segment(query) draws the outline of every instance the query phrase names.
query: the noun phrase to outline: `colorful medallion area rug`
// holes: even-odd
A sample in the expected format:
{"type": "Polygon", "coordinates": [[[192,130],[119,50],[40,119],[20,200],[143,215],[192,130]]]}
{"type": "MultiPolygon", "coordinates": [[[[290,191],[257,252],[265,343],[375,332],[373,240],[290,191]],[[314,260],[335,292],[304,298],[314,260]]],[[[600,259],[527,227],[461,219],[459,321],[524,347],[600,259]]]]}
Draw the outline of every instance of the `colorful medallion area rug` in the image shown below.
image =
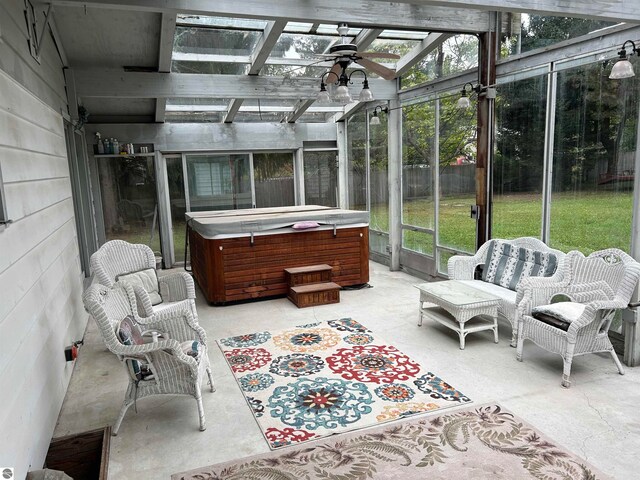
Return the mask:
{"type": "Polygon", "coordinates": [[[472,401],[446,382],[391,345],[378,338],[363,325],[350,318],[310,324],[275,332],[267,331],[221,339],[218,343],[271,449],[304,442],[422,413],[463,404],[472,401]]]}
{"type": "Polygon", "coordinates": [[[282,452],[272,452],[172,475],[172,480],[238,480],[261,479],[299,480],[331,479],[336,480],[393,479],[412,480],[435,479],[454,479],[493,480],[497,479],[594,480],[609,478],[584,461],[559,446],[540,432],[500,406],[494,404],[426,417],[419,417],[315,442],[302,446],[289,448],[282,452]]]}

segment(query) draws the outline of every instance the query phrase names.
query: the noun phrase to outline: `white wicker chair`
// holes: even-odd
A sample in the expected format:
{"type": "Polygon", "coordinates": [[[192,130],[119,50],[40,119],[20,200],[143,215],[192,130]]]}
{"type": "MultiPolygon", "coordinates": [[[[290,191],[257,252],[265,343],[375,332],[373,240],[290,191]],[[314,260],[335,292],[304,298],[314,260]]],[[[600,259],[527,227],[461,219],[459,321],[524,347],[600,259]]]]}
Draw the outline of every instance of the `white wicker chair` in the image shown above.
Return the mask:
{"type": "MultiPolygon", "coordinates": [[[[156,264],[154,252],[145,244],[132,244],[122,240],[113,240],[106,243],[92,255],[90,260],[91,270],[99,283],[108,287],[112,287],[116,284],[116,280],[119,275],[135,272],[150,268],[155,268],[156,264]]],[[[151,301],[143,288],[136,288],[135,291],[138,297],[140,312],[144,317],[163,310],[174,303],[187,300],[193,315],[197,320],[197,312],[195,304],[195,288],[193,278],[185,272],[177,272],[158,276],[158,281],[162,303],[152,306],[151,301]]]]}
{"type": "MultiPolygon", "coordinates": [[[[466,281],[470,282],[474,280],[477,267],[484,266],[487,254],[491,241],[486,241],[473,256],[466,256],[460,255],[452,256],[448,261],[448,275],[449,279],[454,280],[466,281]]],[[[565,253],[559,250],[553,249],[548,246],[543,242],[536,238],[530,237],[521,237],[513,239],[491,239],[509,243],[515,246],[546,252],[550,252],[556,255],[558,262],[558,266],[555,274],[549,278],[557,281],[561,279],[562,262],[564,261],[565,253]]],[[[513,295],[514,299],[510,301],[503,299],[498,306],[498,313],[512,324],[512,333],[511,346],[516,347],[517,331],[518,325],[516,315],[517,305],[522,297],[522,290],[519,285],[517,292],[513,295]]],[[[486,284],[485,282],[475,281],[472,286],[482,289],[487,285],[489,293],[495,293],[495,286],[486,284]]],[[[529,279],[522,279],[521,285],[527,281],[529,279]]]]}
{"type": "Polygon", "coordinates": [[[640,276],[640,264],[620,249],[608,249],[592,253],[587,257],[577,251],[572,251],[565,257],[563,279],[557,282],[552,278],[529,278],[523,289],[523,297],[518,306],[518,328],[517,359],[522,362],[523,340],[528,339],[545,349],[562,356],[564,364],[562,386],[570,388],[570,373],[573,357],[589,353],[604,352],[610,353],[621,375],[625,372],[608,337],[608,331],[616,311],[627,307],[640,276]],[[572,301],[585,304],[585,309],[581,316],[572,322],[566,331],[538,320],[532,317],[532,309],[537,306],[550,304],[554,295],[562,294],[568,296],[572,301]]]}
{"type": "Polygon", "coordinates": [[[129,382],[122,408],[113,428],[113,435],[117,435],[119,428],[128,408],[139,399],[152,395],[167,394],[178,394],[194,396],[197,403],[201,431],[205,431],[205,420],[201,396],[201,382],[206,372],[213,393],[214,387],[208,356],[205,330],[197,324],[189,308],[183,303],[177,304],[147,318],[140,318],[136,312],[136,299],[132,286],[125,283],[116,285],[112,288],[97,284],[92,285],[83,295],[84,307],[93,317],[97,323],[107,348],[121,359],[128,373],[129,382]],[[140,345],[125,345],[119,340],[116,332],[122,319],[130,314],[147,331],[162,332],[166,338],[161,340],[140,345]],[[127,362],[135,361],[148,365],[153,376],[146,379],[137,379],[127,362]],[[197,359],[182,352],[181,342],[196,340],[200,342],[201,349],[197,359]]]}

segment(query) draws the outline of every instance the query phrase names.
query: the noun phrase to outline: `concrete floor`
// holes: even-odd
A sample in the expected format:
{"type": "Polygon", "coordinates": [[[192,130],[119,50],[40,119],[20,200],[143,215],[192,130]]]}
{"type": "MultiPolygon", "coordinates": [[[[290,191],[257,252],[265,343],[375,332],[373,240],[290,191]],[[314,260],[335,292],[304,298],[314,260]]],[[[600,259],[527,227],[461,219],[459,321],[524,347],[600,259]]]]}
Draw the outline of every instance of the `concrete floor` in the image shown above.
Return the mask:
{"type": "MultiPolygon", "coordinates": [[[[469,396],[475,403],[498,402],[576,454],[616,479],[639,478],[637,453],[640,449],[640,368],[627,368],[626,375],[620,376],[608,355],[588,355],[574,359],[571,389],[560,387],[562,364],[560,356],[549,354],[530,342],[525,343],[524,363],[516,362],[515,349],[509,346],[511,330],[507,323],[500,323],[500,344],[494,344],[490,330],[469,335],[465,351],[459,351],[457,334],[426,318],[422,327],[417,326],[418,291],[411,286],[422,281],[401,272],[391,272],[384,266],[371,262],[371,289],[341,292],[341,303],[299,310],[285,298],[224,307],[210,307],[199,295],[198,308],[201,325],[207,330],[210,346],[210,356],[217,390],[214,394],[203,388],[203,399],[208,429],[204,432],[199,432],[196,404],[192,398],[179,396],[150,398],[139,401],[137,414],[131,407],[117,437],[112,437],[109,470],[109,479],[167,479],[172,473],[270,451],[220,351],[213,340],[239,334],[280,329],[314,321],[352,317],[469,396]]],[[[113,424],[120,408],[127,380],[125,371],[115,356],[104,347],[94,322],[90,320],[84,345],[81,349],[55,432],[56,437],[84,431],[113,424]]]]}

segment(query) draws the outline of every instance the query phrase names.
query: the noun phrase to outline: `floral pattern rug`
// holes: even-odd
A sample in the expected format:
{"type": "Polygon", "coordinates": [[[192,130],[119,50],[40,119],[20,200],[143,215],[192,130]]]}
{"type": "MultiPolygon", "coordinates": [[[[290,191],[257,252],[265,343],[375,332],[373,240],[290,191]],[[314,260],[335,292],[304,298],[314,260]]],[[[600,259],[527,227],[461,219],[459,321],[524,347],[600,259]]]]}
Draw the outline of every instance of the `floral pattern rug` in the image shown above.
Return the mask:
{"type": "Polygon", "coordinates": [[[467,403],[470,399],[391,345],[378,338],[363,325],[349,318],[326,321],[273,332],[260,332],[217,340],[219,345],[271,449],[304,442],[426,412],[467,403]]]}
{"type": "Polygon", "coordinates": [[[298,480],[329,479],[338,480],[381,479],[421,480],[426,479],[500,479],[593,480],[609,478],[584,461],[560,447],[541,433],[502,407],[496,404],[460,410],[435,416],[413,418],[405,421],[339,436],[288,449],[215,465],[173,475],[171,480],[232,480],[265,479],[298,480]]]}

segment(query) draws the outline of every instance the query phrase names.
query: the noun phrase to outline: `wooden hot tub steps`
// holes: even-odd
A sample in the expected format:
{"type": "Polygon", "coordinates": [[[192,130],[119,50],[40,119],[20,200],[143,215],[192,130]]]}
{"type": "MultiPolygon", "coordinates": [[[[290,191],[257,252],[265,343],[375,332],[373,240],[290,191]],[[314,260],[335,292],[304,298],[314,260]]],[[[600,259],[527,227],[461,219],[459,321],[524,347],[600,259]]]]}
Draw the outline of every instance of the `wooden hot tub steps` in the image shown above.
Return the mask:
{"type": "Polygon", "coordinates": [[[298,308],[303,308],[308,307],[335,303],[339,303],[341,286],[333,282],[321,283],[302,285],[290,287],[288,297],[298,308]]]}
{"type": "Polygon", "coordinates": [[[290,268],[284,269],[285,273],[285,277],[288,287],[288,298],[299,308],[335,303],[339,303],[340,299],[340,291],[341,287],[336,283],[332,282],[332,267],[327,264],[318,264],[307,266],[290,268]]]}
{"type": "Polygon", "coordinates": [[[321,264],[319,265],[315,265],[291,268],[285,269],[285,278],[289,287],[319,283],[331,282],[332,278],[332,266],[325,264],[321,264]]]}

